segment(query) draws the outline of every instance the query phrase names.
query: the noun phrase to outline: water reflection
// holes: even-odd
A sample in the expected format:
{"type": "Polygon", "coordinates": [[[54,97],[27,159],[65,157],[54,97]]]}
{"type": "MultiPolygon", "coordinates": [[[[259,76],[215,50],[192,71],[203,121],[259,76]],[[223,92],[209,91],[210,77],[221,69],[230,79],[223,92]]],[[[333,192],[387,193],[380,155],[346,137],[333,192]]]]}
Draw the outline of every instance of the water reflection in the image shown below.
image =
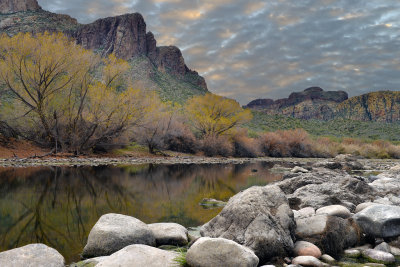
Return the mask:
{"type": "Polygon", "coordinates": [[[102,214],[112,212],[130,215],[138,218],[147,223],[172,221],[187,226],[198,226],[216,216],[221,209],[204,209],[198,203],[204,198],[227,200],[236,193],[253,185],[263,185],[280,178],[280,176],[269,172],[269,167],[265,162],[255,164],[229,165],[138,165],[115,167],[80,167],[0,168],[0,251],[9,249],[30,243],[43,242],[56,249],[65,256],[67,262],[78,260],[91,228],[102,214]]]}

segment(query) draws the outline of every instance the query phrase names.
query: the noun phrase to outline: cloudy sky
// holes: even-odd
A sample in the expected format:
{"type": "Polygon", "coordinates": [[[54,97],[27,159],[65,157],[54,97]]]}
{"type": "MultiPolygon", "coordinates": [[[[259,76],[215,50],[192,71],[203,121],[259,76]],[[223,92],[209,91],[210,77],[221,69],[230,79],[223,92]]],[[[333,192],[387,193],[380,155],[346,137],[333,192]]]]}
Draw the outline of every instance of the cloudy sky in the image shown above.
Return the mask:
{"type": "Polygon", "coordinates": [[[311,86],[319,86],[326,90],[345,90],[352,96],[371,91],[400,89],[400,0],[368,0],[363,1],[343,0],[272,0],[256,1],[234,0],[37,0],[44,9],[55,12],[69,14],[82,23],[89,23],[100,17],[112,16],[125,13],[138,12],[144,16],[148,29],[154,33],[159,45],[175,45],[181,48],[187,65],[205,77],[209,88],[212,92],[237,99],[242,105],[255,98],[273,98],[286,97],[291,91],[300,91],[311,86]]]}

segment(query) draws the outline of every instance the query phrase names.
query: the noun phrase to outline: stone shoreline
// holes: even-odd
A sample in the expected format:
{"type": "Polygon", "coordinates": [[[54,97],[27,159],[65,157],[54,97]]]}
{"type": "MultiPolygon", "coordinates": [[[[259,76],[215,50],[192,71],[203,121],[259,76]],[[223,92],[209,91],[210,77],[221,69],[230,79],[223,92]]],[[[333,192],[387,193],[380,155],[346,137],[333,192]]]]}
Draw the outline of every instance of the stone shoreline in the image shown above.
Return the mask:
{"type": "MultiPolygon", "coordinates": [[[[78,157],[58,158],[51,157],[41,158],[10,158],[4,159],[0,158],[0,167],[24,167],[47,166],[87,166],[116,165],[128,165],[151,164],[241,164],[246,163],[269,162],[277,164],[281,163],[293,166],[300,166],[314,163],[320,161],[330,159],[320,158],[274,158],[270,157],[248,158],[229,158],[190,156],[172,156],[170,157],[86,157],[82,158],[78,157]]],[[[387,170],[396,165],[400,164],[400,160],[394,159],[358,159],[364,167],[363,170],[387,170]]]]}

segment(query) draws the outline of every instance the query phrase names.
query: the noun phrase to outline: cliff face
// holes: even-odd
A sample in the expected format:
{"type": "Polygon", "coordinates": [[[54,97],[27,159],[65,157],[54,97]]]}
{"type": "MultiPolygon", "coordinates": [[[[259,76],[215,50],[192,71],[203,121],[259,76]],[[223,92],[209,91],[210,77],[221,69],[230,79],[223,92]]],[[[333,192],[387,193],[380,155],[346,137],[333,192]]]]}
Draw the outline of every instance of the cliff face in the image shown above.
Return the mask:
{"type": "MultiPolygon", "coordinates": [[[[153,83],[159,83],[158,90],[163,90],[171,84],[177,84],[174,82],[164,80],[177,79],[177,83],[182,83],[182,86],[174,86],[186,90],[194,90],[195,94],[207,92],[207,86],[205,80],[196,72],[189,69],[186,65],[181,52],[178,47],[170,46],[157,47],[157,43],[152,32],[146,32],[146,24],[141,14],[137,13],[118,16],[100,19],[92,23],[84,25],[80,24],[74,19],[66,15],[61,15],[43,11],[35,0],[1,0],[0,9],[0,13],[8,13],[0,15],[0,33],[4,32],[10,35],[13,35],[19,32],[30,32],[34,33],[47,31],[51,32],[60,31],[77,40],[77,43],[88,49],[92,49],[104,56],[114,52],[117,57],[130,61],[144,57],[148,59],[151,64],[142,64],[142,67],[150,68],[142,73],[148,73],[149,75],[141,77],[140,84],[148,84],[147,79],[153,79],[158,78],[153,83]],[[155,75],[153,68],[161,75],[155,75]],[[169,77],[160,78],[163,74],[169,77]],[[15,13],[10,14],[9,10],[15,13]]],[[[169,87],[165,90],[171,90],[169,87]]]]}
{"type": "Polygon", "coordinates": [[[23,11],[34,11],[39,10],[41,9],[37,1],[35,0],[1,0],[0,5],[0,13],[5,14],[7,13],[11,13],[23,11]]]}
{"type": "Polygon", "coordinates": [[[400,121],[400,92],[394,91],[380,91],[378,92],[373,92],[349,98],[349,99],[341,103],[337,107],[335,116],[337,117],[356,120],[368,121],[391,122],[396,122],[400,121]]]}
{"type": "Polygon", "coordinates": [[[325,91],[318,87],[312,87],[304,90],[305,91],[292,93],[288,98],[279,99],[275,101],[271,99],[258,99],[249,103],[246,107],[256,110],[260,110],[271,115],[282,115],[304,119],[321,119],[325,120],[332,119],[334,116],[335,108],[338,103],[342,102],[348,98],[347,92],[341,91],[325,91]]]}

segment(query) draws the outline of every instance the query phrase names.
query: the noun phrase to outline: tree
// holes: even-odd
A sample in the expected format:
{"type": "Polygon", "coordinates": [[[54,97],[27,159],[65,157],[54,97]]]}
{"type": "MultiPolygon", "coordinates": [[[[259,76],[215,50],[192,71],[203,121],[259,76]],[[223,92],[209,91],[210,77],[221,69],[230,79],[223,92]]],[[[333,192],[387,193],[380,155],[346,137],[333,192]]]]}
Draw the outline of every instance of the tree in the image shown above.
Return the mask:
{"type": "Polygon", "coordinates": [[[119,137],[141,121],[146,110],[146,96],[139,90],[133,89],[127,82],[124,75],[129,68],[128,63],[111,55],[106,58],[102,58],[92,52],[81,47],[61,33],[55,34],[44,33],[35,35],[21,33],[13,37],[2,35],[0,39],[0,83],[3,93],[10,97],[0,108],[3,116],[11,127],[18,130],[24,137],[49,145],[57,149],[78,153],[91,149],[100,144],[106,144],[119,137]]]}
{"type": "Polygon", "coordinates": [[[213,136],[216,137],[223,135],[229,135],[233,134],[236,128],[245,123],[251,120],[252,116],[250,110],[243,109],[237,101],[213,94],[209,93],[203,96],[198,96],[194,97],[187,102],[185,109],[194,128],[201,137],[213,136]]]}

